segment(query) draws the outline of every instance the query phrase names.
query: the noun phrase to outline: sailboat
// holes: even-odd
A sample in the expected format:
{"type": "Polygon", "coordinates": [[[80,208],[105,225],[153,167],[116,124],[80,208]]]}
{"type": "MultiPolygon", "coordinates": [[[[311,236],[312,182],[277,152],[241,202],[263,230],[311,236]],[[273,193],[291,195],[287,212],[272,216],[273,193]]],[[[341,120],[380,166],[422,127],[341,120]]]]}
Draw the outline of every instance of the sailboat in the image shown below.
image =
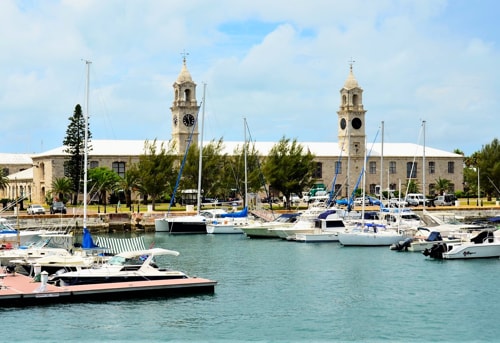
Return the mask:
{"type": "MultiPolygon", "coordinates": [[[[167,232],[171,234],[206,234],[207,230],[206,226],[207,222],[215,219],[217,215],[228,213],[224,210],[219,208],[200,211],[201,207],[201,200],[200,196],[201,192],[202,156],[203,150],[203,127],[205,107],[205,94],[206,84],[204,84],[204,88],[202,104],[203,109],[202,111],[201,130],[201,137],[199,145],[199,161],[197,199],[197,212],[195,215],[175,216],[169,216],[170,208],[169,209],[164,217],[155,219],[155,232],[167,232]]],[[[185,152],[184,159],[179,172],[176,184],[174,188],[174,196],[177,189],[191,141],[191,139],[195,126],[193,125],[190,138],[185,152]]],[[[171,207],[174,197],[172,197],[170,205],[171,207]]],[[[199,115],[198,115],[196,120],[198,120],[199,115]]]]}
{"type": "Polygon", "coordinates": [[[248,183],[247,176],[247,138],[246,140],[247,125],[246,118],[244,118],[244,160],[245,164],[244,167],[245,181],[244,179],[245,187],[245,196],[244,207],[241,211],[237,211],[218,215],[216,219],[208,222],[207,225],[207,233],[212,234],[226,234],[237,233],[242,234],[241,226],[242,227],[249,225],[248,208],[248,196],[247,198],[248,191],[247,187],[248,183]]]}
{"type": "MultiPolygon", "coordinates": [[[[365,220],[365,204],[363,201],[362,210],[361,221],[355,222],[346,228],[346,230],[338,233],[338,238],[340,243],[345,246],[390,246],[404,239],[405,237],[403,233],[397,228],[392,228],[379,221],[369,221],[365,220]]],[[[363,183],[363,187],[362,198],[365,199],[366,179],[366,171],[367,155],[365,150],[364,166],[362,171],[363,183]]]]}

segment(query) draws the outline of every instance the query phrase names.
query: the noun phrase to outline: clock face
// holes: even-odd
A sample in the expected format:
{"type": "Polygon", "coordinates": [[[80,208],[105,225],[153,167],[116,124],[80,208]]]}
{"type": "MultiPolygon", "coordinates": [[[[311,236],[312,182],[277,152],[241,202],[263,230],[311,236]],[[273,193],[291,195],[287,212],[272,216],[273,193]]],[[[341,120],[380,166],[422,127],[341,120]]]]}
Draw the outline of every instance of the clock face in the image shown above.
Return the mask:
{"type": "Polygon", "coordinates": [[[173,118],[173,122],[174,126],[177,126],[178,122],[178,118],[176,114],[173,118]]]}
{"type": "Polygon", "coordinates": [[[343,131],[346,127],[346,119],[344,118],[342,118],[340,122],[340,126],[343,131]]]}
{"type": "Polygon", "coordinates": [[[352,121],[352,127],[355,129],[360,129],[362,125],[362,123],[361,119],[357,118],[354,118],[352,121]]]}
{"type": "Polygon", "coordinates": [[[194,125],[195,121],[195,117],[191,114],[187,114],[183,116],[183,124],[188,127],[194,125]]]}

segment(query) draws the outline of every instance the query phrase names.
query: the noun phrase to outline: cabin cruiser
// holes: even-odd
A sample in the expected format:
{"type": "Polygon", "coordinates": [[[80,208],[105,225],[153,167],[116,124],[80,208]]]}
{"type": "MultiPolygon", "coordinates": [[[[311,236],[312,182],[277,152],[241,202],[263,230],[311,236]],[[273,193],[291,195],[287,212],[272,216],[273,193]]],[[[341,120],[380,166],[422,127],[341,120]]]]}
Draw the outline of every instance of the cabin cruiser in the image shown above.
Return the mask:
{"type": "Polygon", "coordinates": [[[49,276],[49,282],[58,285],[73,285],[110,283],[132,281],[178,279],[189,278],[186,274],[180,271],[173,270],[166,268],[161,268],[156,264],[155,257],[159,256],[168,255],[178,256],[179,252],[161,248],[154,248],[150,249],[125,252],[116,255],[112,257],[105,263],[94,268],[82,269],[75,271],[59,273],[49,276]]]}

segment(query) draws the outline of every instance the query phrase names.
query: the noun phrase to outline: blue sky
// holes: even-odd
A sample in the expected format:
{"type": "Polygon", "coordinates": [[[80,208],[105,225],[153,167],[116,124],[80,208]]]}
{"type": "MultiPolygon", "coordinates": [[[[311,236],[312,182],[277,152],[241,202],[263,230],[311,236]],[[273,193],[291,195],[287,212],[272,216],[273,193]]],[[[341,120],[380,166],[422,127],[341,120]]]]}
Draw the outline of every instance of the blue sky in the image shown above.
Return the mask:
{"type": "Polygon", "coordinates": [[[171,139],[172,85],[181,70],[183,51],[188,52],[187,66],[198,86],[197,97],[201,102],[203,83],[207,83],[205,122],[205,139],[243,140],[243,117],[247,119],[253,140],[259,141],[277,141],[282,137],[295,138],[299,141],[337,141],[337,112],[340,102],[339,91],[347,77],[351,58],[355,60],[354,73],[364,92],[368,141],[373,140],[384,120],[384,141],[424,144],[420,124],[426,120],[425,145],[451,152],[457,148],[469,155],[498,137],[500,89],[499,46],[500,33],[497,15],[500,11],[500,3],[493,0],[400,0],[358,1],[314,0],[253,0],[183,1],[81,0],[14,1],[1,0],[0,5],[0,78],[1,152],[38,153],[60,146],[75,105],[85,103],[85,60],[92,61],[90,72],[90,127],[94,139],[171,139]]]}

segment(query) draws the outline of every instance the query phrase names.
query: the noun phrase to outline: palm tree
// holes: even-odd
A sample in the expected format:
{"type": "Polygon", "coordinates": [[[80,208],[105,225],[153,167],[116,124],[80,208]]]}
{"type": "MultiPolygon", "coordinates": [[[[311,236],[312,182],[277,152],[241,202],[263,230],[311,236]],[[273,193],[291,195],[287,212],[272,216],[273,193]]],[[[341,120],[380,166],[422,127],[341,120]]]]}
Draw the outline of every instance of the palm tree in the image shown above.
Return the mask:
{"type": "Polygon", "coordinates": [[[55,178],[52,183],[52,192],[58,194],[57,198],[65,204],[67,200],[66,196],[70,194],[72,191],[72,182],[70,178],[64,177],[60,177],[62,178],[55,178]]]}
{"type": "Polygon", "coordinates": [[[439,178],[436,180],[436,189],[440,195],[442,195],[449,190],[450,182],[450,180],[446,179],[439,178]]]}
{"type": "Polygon", "coordinates": [[[130,169],[125,172],[125,173],[124,177],[120,179],[119,183],[118,184],[120,188],[124,191],[125,195],[126,202],[126,206],[130,208],[132,204],[132,190],[139,187],[139,178],[137,173],[134,169],[130,169]]]}
{"type": "Polygon", "coordinates": [[[6,188],[9,184],[9,180],[7,176],[5,175],[4,174],[3,170],[0,169],[0,188],[2,189],[6,188]]]}

